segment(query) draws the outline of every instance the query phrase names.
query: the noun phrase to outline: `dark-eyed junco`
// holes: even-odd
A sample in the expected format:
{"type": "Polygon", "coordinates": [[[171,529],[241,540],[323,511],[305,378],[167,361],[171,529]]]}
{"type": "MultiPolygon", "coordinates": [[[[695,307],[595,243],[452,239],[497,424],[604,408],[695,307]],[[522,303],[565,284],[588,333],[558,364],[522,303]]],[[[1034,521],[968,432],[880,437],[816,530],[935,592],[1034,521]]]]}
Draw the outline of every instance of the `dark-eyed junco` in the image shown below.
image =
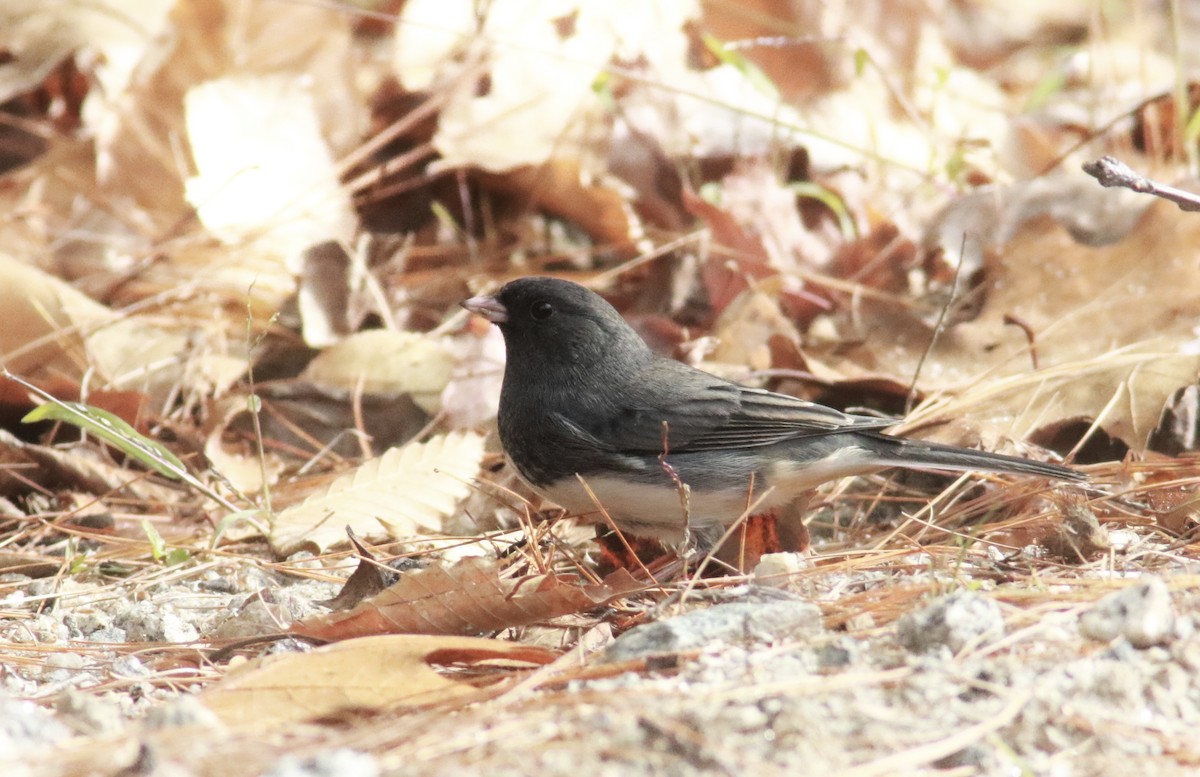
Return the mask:
{"type": "Polygon", "coordinates": [[[739,385],[655,354],[605,299],[580,285],[559,279],[528,277],[509,282],[495,295],[470,298],[462,305],[498,325],[505,339],[507,356],[498,416],[500,438],[509,460],[534,489],[574,514],[600,515],[601,506],[623,532],[675,544],[687,536],[702,545],[713,543],[765,492],[753,512],[764,512],[786,504],[823,482],[891,467],[1026,474],[1079,482],[1087,477],[1064,466],[902,438],[881,433],[895,420],[849,414],[786,395],[739,385]]]}

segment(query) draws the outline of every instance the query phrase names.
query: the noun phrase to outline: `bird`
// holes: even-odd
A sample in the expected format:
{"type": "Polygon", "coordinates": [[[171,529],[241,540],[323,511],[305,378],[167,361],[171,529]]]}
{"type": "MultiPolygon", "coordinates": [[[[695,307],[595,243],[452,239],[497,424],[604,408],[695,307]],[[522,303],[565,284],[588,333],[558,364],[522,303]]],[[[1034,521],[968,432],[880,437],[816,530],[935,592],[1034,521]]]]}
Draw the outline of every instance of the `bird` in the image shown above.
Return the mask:
{"type": "Polygon", "coordinates": [[[461,305],[497,325],[504,338],[506,359],[496,423],[507,461],[533,490],[571,513],[602,520],[605,515],[624,533],[674,546],[712,547],[747,512],[764,513],[785,506],[827,481],[894,468],[1022,474],[1079,483],[1087,479],[1083,473],[1066,466],[885,434],[897,419],[848,413],[789,395],[738,384],[655,353],[608,301],[580,284],[558,278],[531,276],[509,281],[493,295],[474,296],[461,305]]]}

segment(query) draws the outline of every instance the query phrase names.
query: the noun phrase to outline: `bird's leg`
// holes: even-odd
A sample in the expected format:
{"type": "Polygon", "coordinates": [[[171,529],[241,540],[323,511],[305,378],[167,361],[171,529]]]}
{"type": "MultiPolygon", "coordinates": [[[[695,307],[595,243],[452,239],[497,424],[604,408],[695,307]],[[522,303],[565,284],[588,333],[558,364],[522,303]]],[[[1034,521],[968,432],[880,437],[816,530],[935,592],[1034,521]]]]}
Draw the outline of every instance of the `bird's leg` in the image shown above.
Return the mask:
{"type": "Polygon", "coordinates": [[[808,549],[810,542],[809,532],[803,521],[812,493],[801,495],[794,501],[776,508],[748,515],[741,525],[729,533],[728,537],[712,549],[715,559],[739,573],[749,572],[755,567],[764,555],[781,552],[802,552],[808,549]]]}

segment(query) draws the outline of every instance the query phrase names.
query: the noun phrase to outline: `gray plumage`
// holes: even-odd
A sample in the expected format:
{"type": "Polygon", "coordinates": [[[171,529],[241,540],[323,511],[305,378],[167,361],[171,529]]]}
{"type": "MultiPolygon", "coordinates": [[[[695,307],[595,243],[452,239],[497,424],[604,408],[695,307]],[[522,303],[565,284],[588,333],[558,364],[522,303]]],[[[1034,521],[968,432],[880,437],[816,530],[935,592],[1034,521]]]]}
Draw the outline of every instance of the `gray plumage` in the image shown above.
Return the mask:
{"type": "Polygon", "coordinates": [[[597,513],[596,500],[626,532],[674,541],[684,536],[687,523],[695,534],[732,524],[754,499],[770,491],[757,509],[775,508],[825,481],[891,467],[1026,474],[1072,481],[1086,480],[1083,474],[1063,466],[882,434],[894,420],[848,414],[794,397],[739,385],[655,354],[607,301],[582,286],[558,279],[530,277],[508,283],[493,297],[475,297],[463,305],[498,324],[505,338],[507,357],[498,418],[501,441],[516,470],[536,489],[573,512],[597,513]],[[685,505],[681,500],[675,475],[692,491],[685,505]],[[579,482],[580,477],[591,487],[592,495],[579,482]]]}

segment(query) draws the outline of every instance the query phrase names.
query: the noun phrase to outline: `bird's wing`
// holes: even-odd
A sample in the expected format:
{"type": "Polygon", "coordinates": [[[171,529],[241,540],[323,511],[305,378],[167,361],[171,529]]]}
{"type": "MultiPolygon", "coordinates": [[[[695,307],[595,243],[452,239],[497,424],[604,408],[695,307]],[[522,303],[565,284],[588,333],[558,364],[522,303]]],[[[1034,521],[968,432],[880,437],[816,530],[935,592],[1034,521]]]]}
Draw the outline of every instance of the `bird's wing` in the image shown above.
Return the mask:
{"type": "Polygon", "coordinates": [[[849,414],[815,403],[778,393],[737,386],[737,406],[728,415],[723,423],[689,441],[685,447],[690,450],[701,450],[732,447],[753,447],[769,445],[791,439],[835,433],[855,431],[881,430],[896,425],[896,419],[849,414]]]}
{"type": "Polygon", "coordinates": [[[892,419],[852,415],[786,395],[737,385],[674,362],[658,362],[654,381],[640,381],[640,389],[622,397],[600,420],[585,430],[590,437],[619,452],[645,454],[670,453],[766,446],[796,438],[850,431],[881,430],[897,423],[892,419]]]}

